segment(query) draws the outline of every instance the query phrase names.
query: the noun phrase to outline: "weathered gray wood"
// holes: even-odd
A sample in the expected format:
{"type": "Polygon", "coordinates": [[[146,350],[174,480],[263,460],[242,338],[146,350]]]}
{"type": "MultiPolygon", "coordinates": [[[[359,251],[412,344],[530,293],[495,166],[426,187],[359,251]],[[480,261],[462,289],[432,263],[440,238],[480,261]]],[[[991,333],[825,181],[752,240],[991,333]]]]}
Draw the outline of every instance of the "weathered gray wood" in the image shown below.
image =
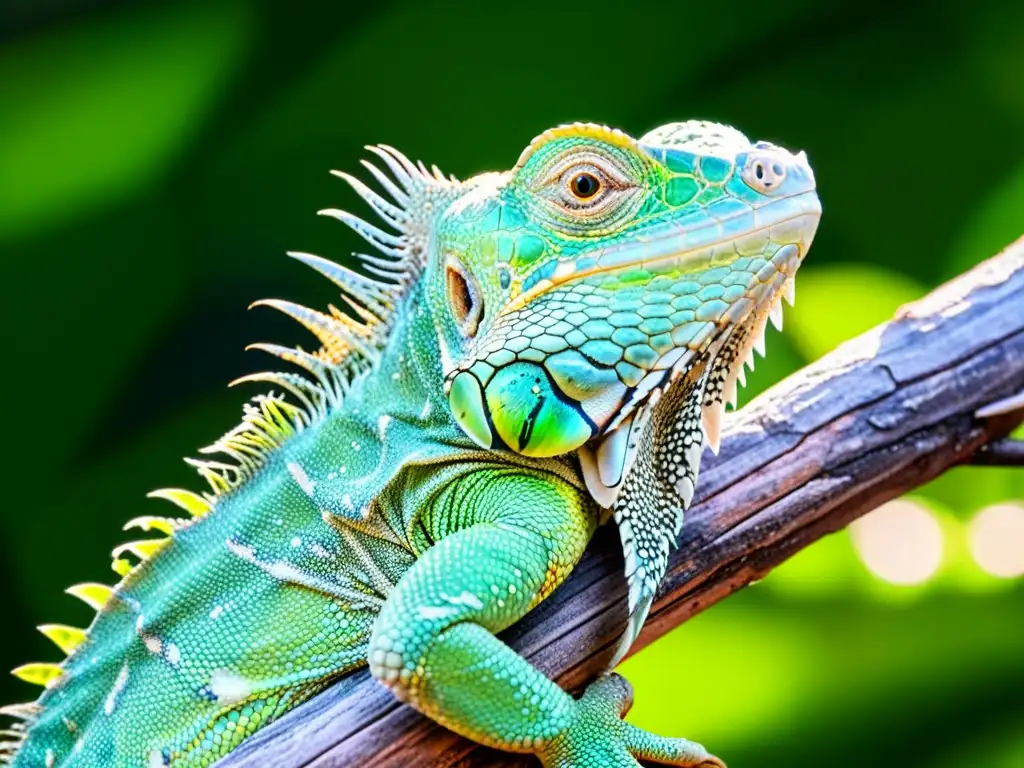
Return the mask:
{"type": "Polygon", "coordinates": [[[973,463],[982,465],[997,466],[1015,466],[1024,467],[1024,440],[1007,437],[996,440],[982,447],[972,459],[973,463]]]}
{"type": "MultiPolygon", "coordinates": [[[[647,625],[634,649],[639,649],[701,610],[755,580],[799,550],[891,498],[924,483],[953,466],[967,462],[1012,463],[1021,446],[1001,440],[1024,418],[1024,408],[984,419],[975,417],[976,410],[1024,391],[1024,237],[1006,251],[898,313],[896,319],[869,332],[785,380],[725,421],[721,455],[705,457],[698,495],[647,625]]],[[[363,671],[352,675],[262,731],[219,764],[222,768],[364,766],[537,765],[530,761],[477,747],[399,704],[363,671]]],[[[554,595],[503,637],[525,657],[569,689],[577,690],[606,666],[625,618],[625,586],[617,537],[611,529],[601,531],[579,567],[554,595]]]]}

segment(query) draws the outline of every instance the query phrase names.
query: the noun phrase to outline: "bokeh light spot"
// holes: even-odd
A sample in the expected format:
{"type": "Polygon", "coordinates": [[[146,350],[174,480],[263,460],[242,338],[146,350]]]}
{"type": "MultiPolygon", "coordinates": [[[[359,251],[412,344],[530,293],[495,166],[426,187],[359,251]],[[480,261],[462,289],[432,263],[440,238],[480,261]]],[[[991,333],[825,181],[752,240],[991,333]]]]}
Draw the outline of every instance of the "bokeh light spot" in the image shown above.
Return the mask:
{"type": "Polygon", "coordinates": [[[941,564],[944,550],[943,531],[936,517],[922,505],[905,498],[886,503],[870,514],[853,523],[851,530],[854,544],[860,557],[868,569],[879,578],[896,585],[916,585],[926,581],[935,574],[941,564]]]}
{"type": "Polygon", "coordinates": [[[983,570],[994,576],[1004,578],[1012,578],[1024,575],[1024,506],[1014,503],[1003,503],[989,506],[979,511],[971,523],[969,533],[969,548],[973,558],[983,570]]]}

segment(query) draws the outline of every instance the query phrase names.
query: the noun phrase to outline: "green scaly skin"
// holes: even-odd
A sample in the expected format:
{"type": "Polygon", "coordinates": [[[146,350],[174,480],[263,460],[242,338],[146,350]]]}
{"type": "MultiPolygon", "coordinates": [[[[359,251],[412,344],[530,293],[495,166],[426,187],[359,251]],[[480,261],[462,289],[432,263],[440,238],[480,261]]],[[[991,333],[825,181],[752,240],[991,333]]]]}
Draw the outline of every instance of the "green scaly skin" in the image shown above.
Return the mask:
{"type": "Polygon", "coordinates": [[[622,533],[631,612],[618,657],[625,653],[643,622],[694,490],[703,446],[717,447],[720,416],[746,361],[789,289],[817,226],[820,209],[807,159],[769,144],[753,144],[730,127],[692,122],[667,125],[640,139],[586,123],[552,129],[533,140],[512,170],[456,182],[385,147],[371,148],[388,172],[368,165],[384,195],[342,173],[392,230],[386,232],[342,211],[324,211],[350,225],[380,252],[362,259],[372,279],[311,255],[292,254],[339,284],[353,312],[324,314],[282,301],[265,302],[304,323],[323,345],[316,354],[269,345],[257,345],[306,371],[252,375],[283,393],[255,397],[240,424],[210,448],[227,458],[194,462],[211,487],[203,496],[175,489],[155,492],[189,513],[189,519],[139,518],[132,525],[170,534],[115,549],[116,588],[82,584],[70,590],[100,609],[88,633],[52,624],[41,629],[70,655],[61,665],[28,664],[14,673],[47,686],[38,702],[4,709],[19,720],[0,752],[15,766],[207,766],[253,732],[363,663],[400,698],[454,731],[492,747],[536,754],[546,767],[637,766],[638,757],[680,766],[722,765],[697,744],[652,735],[620,720],[631,694],[621,677],[604,676],[575,701],[494,636],[535,607],[572,571],[598,525],[611,515],[622,533]]]}

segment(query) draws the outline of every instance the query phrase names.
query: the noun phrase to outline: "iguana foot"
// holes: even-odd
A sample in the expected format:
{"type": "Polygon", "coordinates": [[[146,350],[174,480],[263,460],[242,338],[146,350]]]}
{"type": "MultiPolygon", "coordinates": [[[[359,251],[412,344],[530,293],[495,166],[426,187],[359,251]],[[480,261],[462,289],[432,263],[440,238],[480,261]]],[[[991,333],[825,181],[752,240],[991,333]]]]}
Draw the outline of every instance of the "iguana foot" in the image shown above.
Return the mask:
{"type": "Polygon", "coordinates": [[[591,684],[576,705],[576,712],[570,727],[546,744],[538,755],[546,768],[638,768],[640,759],[663,764],[691,768],[725,768],[725,763],[710,754],[701,745],[679,738],[661,737],[638,728],[622,719],[632,704],[632,688],[624,678],[616,673],[602,677],[591,684]]]}

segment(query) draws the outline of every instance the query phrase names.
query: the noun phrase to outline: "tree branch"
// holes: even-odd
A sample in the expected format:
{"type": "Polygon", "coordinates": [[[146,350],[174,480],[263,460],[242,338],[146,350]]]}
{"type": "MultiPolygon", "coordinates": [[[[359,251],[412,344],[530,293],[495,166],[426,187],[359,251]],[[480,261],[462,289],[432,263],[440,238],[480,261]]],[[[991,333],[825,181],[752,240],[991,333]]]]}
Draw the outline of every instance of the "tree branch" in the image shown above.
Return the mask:
{"type": "Polygon", "coordinates": [[[993,441],[983,446],[973,457],[973,463],[980,465],[1012,467],[1024,467],[1024,440],[1016,440],[1008,437],[993,441]]]}
{"type": "MultiPolygon", "coordinates": [[[[698,494],[650,617],[634,650],[639,649],[705,608],[766,574],[791,555],[886,501],[928,481],[952,467],[969,462],[1007,464],[1021,461],[1021,445],[1003,439],[1024,417],[1022,409],[978,417],[978,410],[1024,393],[1024,237],[1007,250],[899,312],[895,319],[850,342],[785,380],[726,419],[720,456],[705,456],[698,494]]],[[[363,670],[351,675],[254,736],[218,765],[224,768],[373,765],[378,766],[535,766],[535,762],[481,748],[434,724],[395,700],[363,670]]],[[[578,690],[606,666],[626,617],[626,591],[616,531],[605,528],[571,576],[545,603],[502,636],[531,662],[570,690],[578,690]]]]}

